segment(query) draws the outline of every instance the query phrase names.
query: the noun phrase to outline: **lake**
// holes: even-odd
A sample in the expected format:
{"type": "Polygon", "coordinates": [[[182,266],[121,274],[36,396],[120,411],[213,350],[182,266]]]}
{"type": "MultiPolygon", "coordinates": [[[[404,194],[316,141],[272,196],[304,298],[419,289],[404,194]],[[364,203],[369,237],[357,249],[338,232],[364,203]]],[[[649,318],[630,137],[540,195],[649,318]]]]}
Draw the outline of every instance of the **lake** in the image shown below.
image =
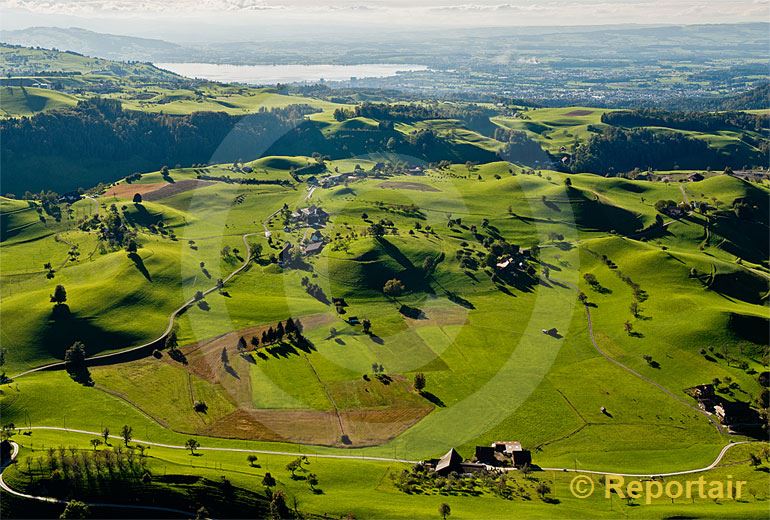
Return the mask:
{"type": "Polygon", "coordinates": [[[342,65],[321,64],[317,65],[236,65],[204,63],[156,63],[155,66],[187,77],[211,80],[221,82],[237,82],[249,84],[266,85],[281,83],[316,83],[322,81],[348,81],[351,77],[362,78],[382,77],[395,76],[398,72],[427,70],[427,66],[408,64],[376,64],[342,65]]]}

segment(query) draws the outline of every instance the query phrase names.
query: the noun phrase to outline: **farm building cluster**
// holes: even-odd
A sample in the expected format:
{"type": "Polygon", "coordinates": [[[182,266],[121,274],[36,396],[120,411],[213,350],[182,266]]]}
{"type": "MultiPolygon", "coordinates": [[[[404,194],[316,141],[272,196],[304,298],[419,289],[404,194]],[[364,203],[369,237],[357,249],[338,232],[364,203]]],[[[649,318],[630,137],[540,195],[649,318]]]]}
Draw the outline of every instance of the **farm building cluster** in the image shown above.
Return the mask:
{"type": "Polygon", "coordinates": [[[476,446],[474,457],[466,461],[453,447],[444,456],[438,459],[430,459],[422,463],[428,468],[443,477],[453,473],[462,474],[477,473],[497,467],[506,467],[523,468],[531,465],[532,461],[530,451],[522,448],[521,443],[517,441],[497,441],[488,446],[476,446]]]}

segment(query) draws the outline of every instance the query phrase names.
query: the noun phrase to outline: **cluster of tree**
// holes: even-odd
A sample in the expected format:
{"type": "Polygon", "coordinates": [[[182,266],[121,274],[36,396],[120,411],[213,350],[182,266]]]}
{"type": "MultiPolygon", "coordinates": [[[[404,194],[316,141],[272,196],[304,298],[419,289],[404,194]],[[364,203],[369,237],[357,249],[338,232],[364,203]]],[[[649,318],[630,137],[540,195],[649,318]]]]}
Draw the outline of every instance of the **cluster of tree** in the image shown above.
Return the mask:
{"type": "Polygon", "coordinates": [[[489,117],[498,114],[493,110],[475,105],[445,104],[411,103],[396,103],[392,104],[365,102],[356,106],[353,113],[353,117],[367,117],[372,119],[381,120],[410,122],[433,119],[458,119],[467,122],[471,128],[477,127],[484,124],[489,124],[489,117]]]}
{"type": "Polygon", "coordinates": [[[690,131],[711,132],[723,130],[740,130],[760,132],[770,128],[770,115],[762,114],[753,114],[741,111],[719,112],[673,112],[650,109],[639,109],[608,112],[602,114],[601,121],[609,125],[629,127],[657,126],[690,131]]]}
{"type": "Polygon", "coordinates": [[[291,182],[285,179],[265,179],[243,178],[233,178],[229,175],[221,176],[216,176],[201,174],[199,174],[195,177],[200,180],[217,181],[227,183],[233,183],[249,185],[270,185],[291,186],[291,182]]]}
{"type": "MultiPolygon", "coordinates": [[[[274,328],[272,325],[262,332],[261,340],[255,336],[252,337],[251,344],[254,348],[258,348],[260,345],[264,347],[281,342],[285,338],[296,340],[301,337],[302,331],[302,325],[299,319],[290,318],[286,320],[285,324],[280,321],[274,328]]],[[[246,340],[242,337],[238,340],[237,349],[242,352],[246,350],[246,340]]]]}
{"type": "Polygon", "coordinates": [[[112,203],[105,217],[99,219],[98,214],[93,217],[100,220],[100,224],[98,228],[98,236],[99,240],[108,246],[113,249],[124,247],[130,252],[136,252],[136,232],[129,227],[125,220],[120,214],[116,205],[112,203]]]}
{"type": "Polygon", "coordinates": [[[264,110],[245,118],[218,112],[197,112],[186,115],[171,115],[123,110],[118,100],[91,98],[70,109],[40,113],[31,117],[11,118],[0,120],[0,132],[3,136],[3,152],[0,164],[7,179],[4,189],[18,194],[26,189],[52,185],[52,180],[46,178],[48,171],[28,171],[24,166],[47,154],[54,154],[58,162],[66,161],[73,175],[57,180],[64,189],[72,189],[79,185],[91,185],[104,178],[103,164],[109,160],[112,180],[158,164],[190,164],[208,161],[215,152],[222,161],[235,159],[247,153],[256,158],[274,142],[276,137],[282,135],[302,121],[304,116],[317,110],[305,105],[295,105],[270,111],[264,110]]]}
{"type": "Polygon", "coordinates": [[[551,159],[538,143],[532,139],[523,131],[509,129],[497,127],[494,131],[494,138],[504,143],[504,145],[498,154],[502,159],[512,163],[525,165],[546,164],[550,163],[551,159]]]}
{"type": "Polygon", "coordinates": [[[609,127],[601,134],[593,135],[584,143],[576,147],[572,156],[571,167],[572,172],[591,172],[603,174],[630,171],[637,167],[644,170],[651,168],[661,170],[723,168],[727,166],[738,167],[749,164],[763,164],[766,160],[762,153],[746,146],[738,147],[732,150],[730,154],[724,154],[708,145],[705,141],[692,138],[678,132],[656,131],[645,129],[627,129],[616,127],[609,127]]]}
{"type": "MultiPolygon", "coordinates": [[[[551,488],[548,482],[534,478],[529,467],[522,468],[523,479],[517,478],[511,473],[484,471],[478,473],[462,475],[454,473],[447,476],[442,476],[432,471],[424,463],[419,463],[410,468],[391,476],[397,489],[408,494],[431,494],[470,496],[478,496],[485,492],[507,500],[519,499],[528,502],[534,492],[544,500],[548,502],[551,488]]],[[[438,512],[444,519],[452,513],[449,504],[444,503],[439,506],[438,512]]]]}
{"type": "Polygon", "coordinates": [[[69,494],[80,493],[86,490],[107,486],[113,488],[117,485],[130,485],[136,482],[148,482],[152,479],[144,447],[131,450],[118,445],[113,449],[96,449],[103,442],[99,439],[92,439],[93,450],[84,450],[71,447],[49,448],[34,458],[27,457],[20,469],[30,475],[33,491],[46,488],[50,491],[69,494]]]}

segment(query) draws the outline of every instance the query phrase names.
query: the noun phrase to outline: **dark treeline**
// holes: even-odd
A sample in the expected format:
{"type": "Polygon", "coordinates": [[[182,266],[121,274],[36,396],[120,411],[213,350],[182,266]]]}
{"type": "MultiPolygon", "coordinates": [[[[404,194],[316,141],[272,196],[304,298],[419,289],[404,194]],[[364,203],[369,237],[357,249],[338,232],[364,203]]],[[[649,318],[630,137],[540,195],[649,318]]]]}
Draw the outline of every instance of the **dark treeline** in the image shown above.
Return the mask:
{"type": "Polygon", "coordinates": [[[95,99],[80,102],[72,109],[42,113],[34,116],[0,121],[2,148],[3,193],[21,193],[28,189],[35,191],[44,187],[64,191],[95,184],[101,181],[112,181],[136,171],[158,168],[164,164],[187,165],[212,161],[219,162],[256,158],[277,139],[302,121],[304,115],[316,111],[307,105],[296,105],[241,117],[218,112],[198,112],[187,115],[169,115],[123,110],[118,100],[95,99]],[[47,167],[33,168],[37,164],[51,164],[61,167],[47,167]]]}
{"type": "Polygon", "coordinates": [[[649,109],[621,111],[603,113],[601,120],[605,123],[614,126],[636,127],[647,126],[658,126],[683,130],[710,132],[721,130],[742,130],[759,132],[770,128],[770,116],[740,112],[671,112],[649,109]]]}
{"type": "Polygon", "coordinates": [[[488,123],[488,118],[498,113],[496,111],[474,105],[466,106],[446,104],[430,104],[404,103],[396,104],[374,103],[366,102],[355,107],[353,115],[357,117],[367,117],[378,120],[411,122],[416,121],[434,119],[458,119],[467,122],[471,128],[480,124],[488,123]]]}
{"type": "Polygon", "coordinates": [[[734,148],[729,154],[725,154],[714,148],[709,147],[705,141],[692,138],[676,132],[655,132],[645,129],[627,129],[610,127],[601,134],[594,135],[585,143],[577,147],[572,158],[571,170],[575,172],[592,172],[600,174],[629,171],[635,168],[667,170],[672,169],[722,169],[727,166],[738,168],[745,166],[764,165],[766,161],[764,154],[747,147],[734,148]]]}

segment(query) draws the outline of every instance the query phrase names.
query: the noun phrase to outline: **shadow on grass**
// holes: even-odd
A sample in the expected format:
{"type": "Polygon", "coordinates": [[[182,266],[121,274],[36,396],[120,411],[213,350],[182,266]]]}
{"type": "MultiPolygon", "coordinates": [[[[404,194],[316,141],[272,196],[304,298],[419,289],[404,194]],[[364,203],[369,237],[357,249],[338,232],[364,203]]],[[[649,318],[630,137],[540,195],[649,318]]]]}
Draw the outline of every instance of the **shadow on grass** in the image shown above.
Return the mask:
{"type": "Polygon", "coordinates": [[[140,255],[134,252],[128,254],[128,258],[131,259],[137,269],[148,281],[153,282],[150,274],[146,268],[140,255]]]}
{"type": "Polygon", "coordinates": [[[423,391],[419,394],[433,404],[438,407],[444,408],[447,405],[439,397],[432,393],[427,391],[423,391]]]}

